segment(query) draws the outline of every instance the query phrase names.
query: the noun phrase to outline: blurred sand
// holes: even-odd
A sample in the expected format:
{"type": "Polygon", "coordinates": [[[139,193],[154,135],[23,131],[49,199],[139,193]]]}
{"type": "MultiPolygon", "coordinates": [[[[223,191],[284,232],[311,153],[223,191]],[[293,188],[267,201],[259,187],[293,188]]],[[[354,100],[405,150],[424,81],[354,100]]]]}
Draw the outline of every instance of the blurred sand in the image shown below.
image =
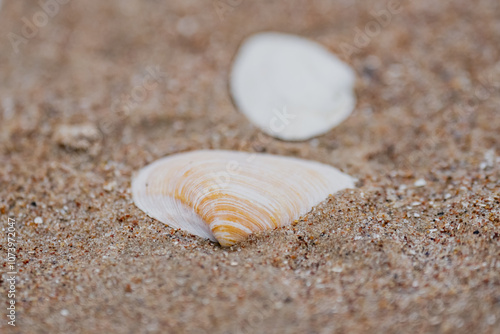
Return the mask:
{"type": "MultiPolygon", "coordinates": [[[[6,309],[1,310],[0,332],[11,333],[427,333],[500,333],[500,93],[500,7],[497,1],[402,1],[401,10],[379,31],[371,12],[387,10],[389,1],[227,1],[225,6],[222,1],[72,1],[59,7],[45,25],[17,45],[17,54],[9,41],[9,32],[22,36],[23,16],[29,20],[41,10],[37,2],[6,0],[0,12],[0,158],[0,207],[2,227],[6,228],[8,217],[16,218],[18,237],[17,327],[7,326],[6,309]],[[359,188],[330,198],[293,226],[252,236],[246,243],[227,249],[175,230],[147,217],[132,204],[129,188],[133,171],[167,154],[200,148],[229,149],[275,153],[316,160],[330,164],[359,179],[359,188]],[[322,43],[354,67],[359,78],[356,89],[358,103],[353,115],[326,135],[301,143],[287,143],[262,135],[233,106],[226,86],[232,58],[241,40],[252,33],[269,30],[296,33],[322,43]],[[356,35],[368,25],[373,29],[367,44],[356,35]],[[348,57],[346,45],[357,47],[348,57]]],[[[1,300],[7,302],[6,274],[0,288],[1,300]]],[[[2,252],[6,254],[6,237],[2,236],[2,252]]]]}

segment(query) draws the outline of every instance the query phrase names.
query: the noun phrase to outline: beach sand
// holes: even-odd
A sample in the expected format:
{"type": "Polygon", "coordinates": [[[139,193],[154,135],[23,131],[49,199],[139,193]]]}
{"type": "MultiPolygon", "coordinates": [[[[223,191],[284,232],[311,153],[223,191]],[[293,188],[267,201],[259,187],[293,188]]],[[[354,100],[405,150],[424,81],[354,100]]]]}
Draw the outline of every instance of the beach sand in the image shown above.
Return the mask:
{"type": "Polygon", "coordinates": [[[471,1],[225,1],[74,1],[50,7],[46,16],[37,2],[5,0],[0,11],[1,50],[0,55],[0,207],[2,230],[1,333],[500,333],[500,8],[497,0],[471,1]],[[224,149],[272,153],[319,161],[336,167],[358,179],[357,188],[334,194],[293,225],[253,235],[246,241],[228,249],[154,221],[132,204],[130,180],[136,170],[165,155],[196,149],[224,149]],[[227,91],[231,63],[241,41],[252,33],[269,30],[297,34],[320,42],[357,71],[357,105],[351,117],[325,135],[300,143],[283,142],[264,135],[236,110],[227,91]],[[15,220],[16,242],[15,328],[8,324],[8,218],[15,220]]]}

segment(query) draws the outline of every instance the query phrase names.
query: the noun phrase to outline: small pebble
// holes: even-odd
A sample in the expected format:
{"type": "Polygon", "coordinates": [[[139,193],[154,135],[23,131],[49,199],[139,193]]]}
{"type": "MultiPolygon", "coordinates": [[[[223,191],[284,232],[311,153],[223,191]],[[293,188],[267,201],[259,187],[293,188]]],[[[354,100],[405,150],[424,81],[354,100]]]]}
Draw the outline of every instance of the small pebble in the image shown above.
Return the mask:
{"type": "Polygon", "coordinates": [[[117,185],[116,181],[112,181],[108,183],[106,183],[104,184],[103,189],[108,192],[112,191],[113,190],[114,190],[117,185]]]}
{"type": "Polygon", "coordinates": [[[35,223],[37,224],[41,224],[43,223],[43,219],[40,217],[36,217],[34,220],[35,223]]]}
{"type": "Polygon", "coordinates": [[[414,184],[415,187],[422,187],[426,185],[427,184],[425,180],[426,179],[418,179],[414,184]]]}
{"type": "Polygon", "coordinates": [[[94,124],[88,123],[74,125],[64,124],[57,127],[55,131],[53,136],[53,140],[60,146],[68,148],[74,150],[79,150],[86,151],[98,146],[99,140],[101,136],[98,128],[94,124]]]}
{"type": "Polygon", "coordinates": [[[60,314],[63,316],[67,316],[69,315],[69,311],[65,309],[64,309],[60,311],[60,314]]]}

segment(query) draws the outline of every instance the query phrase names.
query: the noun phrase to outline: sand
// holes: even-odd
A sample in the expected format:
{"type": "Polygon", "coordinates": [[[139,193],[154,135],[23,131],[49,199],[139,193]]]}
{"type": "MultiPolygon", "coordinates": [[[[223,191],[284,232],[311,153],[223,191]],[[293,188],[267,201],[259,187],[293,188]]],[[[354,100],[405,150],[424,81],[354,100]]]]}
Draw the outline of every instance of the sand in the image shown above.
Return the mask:
{"type": "Polygon", "coordinates": [[[1,48],[0,53],[0,212],[2,227],[2,258],[6,260],[8,218],[16,220],[16,327],[7,324],[9,263],[2,262],[0,333],[500,333],[500,86],[500,8],[497,1],[401,1],[399,8],[391,1],[352,2],[348,1],[72,1],[51,8],[45,21],[38,2],[6,0],[0,11],[1,48]],[[228,249],[165,226],[150,218],[133,205],[130,192],[130,177],[142,166],[168,154],[201,148],[226,149],[281,154],[328,163],[359,179],[356,189],[333,195],[292,226],[254,235],[243,243],[228,249]],[[324,136],[300,143],[289,143],[266,137],[237,112],[228,93],[228,73],[238,46],[250,33],[269,30],[299,34],[323,44],[356,69],[357,108],[347,120],[324,136]],[[386,13],[380,27],[372,13],[386,13]],[[30,30],[24,26],[35,19],[40,28],[30,30]]]}

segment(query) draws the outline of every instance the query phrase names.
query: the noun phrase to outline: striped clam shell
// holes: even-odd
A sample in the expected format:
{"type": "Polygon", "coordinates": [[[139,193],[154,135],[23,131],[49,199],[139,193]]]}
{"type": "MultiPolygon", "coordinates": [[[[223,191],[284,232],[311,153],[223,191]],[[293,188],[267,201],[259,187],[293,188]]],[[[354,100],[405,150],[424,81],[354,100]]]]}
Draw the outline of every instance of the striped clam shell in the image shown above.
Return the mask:
{"type": "Polygon", "coordinates": [[[330,166],[315,162],[294,158],[263,154],[216,150],[202,150],[177,154],[160,159],[141,169],[132,181],[132,190],[134,203],[148,215],[174,228],[185,230],[195,235],[219,242],[223,246],[230,246],[246,238],[249,234],[286,225],[305,214],[331,194],[343,189],[354,187],[353,178],[330,166]]]}

